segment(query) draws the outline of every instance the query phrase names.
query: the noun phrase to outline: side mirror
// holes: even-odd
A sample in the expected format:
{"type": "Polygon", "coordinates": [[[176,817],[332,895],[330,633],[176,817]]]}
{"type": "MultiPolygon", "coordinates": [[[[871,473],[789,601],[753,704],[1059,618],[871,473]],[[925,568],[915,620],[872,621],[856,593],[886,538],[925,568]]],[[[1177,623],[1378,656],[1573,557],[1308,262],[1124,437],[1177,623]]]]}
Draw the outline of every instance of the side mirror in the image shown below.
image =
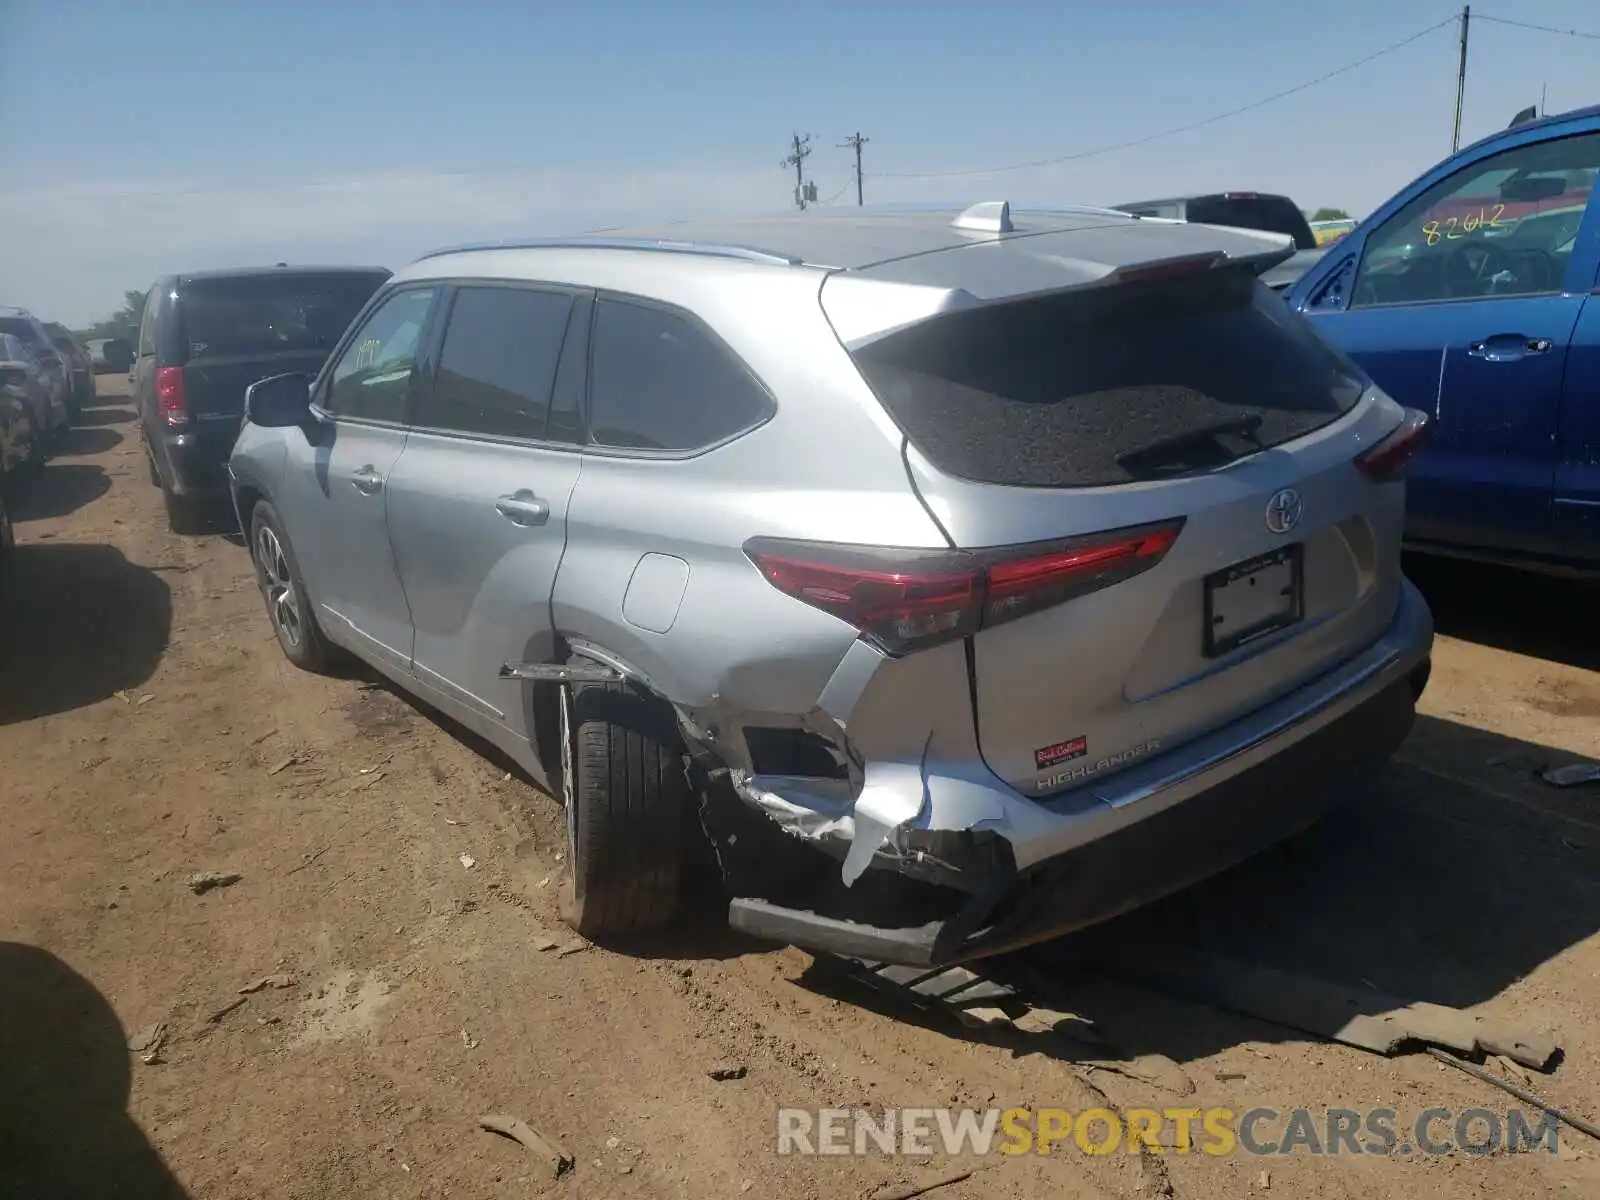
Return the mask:
{"type": "Polygon", "coordinates": [[[302,425],[307,419],[310,411],[310,377],[303,373],[286,373],[262,379],[248,387],[245,394],[245,409],[248,420],[253,424],[264,427],[286,427],[302,425]]]}

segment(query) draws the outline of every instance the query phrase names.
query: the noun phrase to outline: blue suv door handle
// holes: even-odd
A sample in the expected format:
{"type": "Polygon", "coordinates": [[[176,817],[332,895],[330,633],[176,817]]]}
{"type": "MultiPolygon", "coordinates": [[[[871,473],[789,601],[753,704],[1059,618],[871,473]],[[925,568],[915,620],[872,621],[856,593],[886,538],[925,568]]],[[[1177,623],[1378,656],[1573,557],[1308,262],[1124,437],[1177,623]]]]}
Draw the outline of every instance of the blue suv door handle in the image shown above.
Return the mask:
{"type": "Polygon", "coordinates": [[[1501,334],[1469,344],[1467,354],[1491,362],[1509,362],[1519,360],[1529,356],[1547,353],[1554,346],[1549,338],[1530,338],[1520,334],[1501,334]]]}

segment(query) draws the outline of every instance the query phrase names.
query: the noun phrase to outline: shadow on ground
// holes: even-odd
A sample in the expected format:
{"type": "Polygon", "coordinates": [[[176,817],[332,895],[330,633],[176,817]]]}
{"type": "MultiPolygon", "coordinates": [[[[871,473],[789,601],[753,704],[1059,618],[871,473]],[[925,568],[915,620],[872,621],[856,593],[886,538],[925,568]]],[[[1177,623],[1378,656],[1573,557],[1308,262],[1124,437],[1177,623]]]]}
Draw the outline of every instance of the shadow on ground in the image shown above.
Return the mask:
{"type": "Polygon", "coordinates": [[[1424,593],[1434,613],[1438,633],[1532,657],[1589,670],[1600,670],[1600,618],[1600,582],[1551,577],[1457,560],[1416,555],[1406,557],[1405,571],[1424,593]]]}
{"type": "Polygon", "coordinates": [[[16,547],[4,594],[0,596],[0,726],[66,711],[104,700],[121,690],[139,687],[155,672],[170,637],[172,609],[169,585],[156,573],[127,561],[120,551],[108,545],[23,542],[16,547]]]}
{"type": "Polygon", "coordinates": [[[822,962],[803,978],[815,990],[963,1036],[1012,1045],[1019,1052],[1128,1061],[1156,1054],[1183,1063],[1215,1054],[1243,1042],[1304,1042],[1315,1038],[1256,1018],[1234,1015],[1146,984],[1129,964],[1164,963],[1177,955],[1196,953],[1296,973],[1339,985],[1357,997],[1347,1015],[1384,1012],[1392,998],[1464,1007],[1490,1000],[1549,960],[1600,931],[1600,818],[1592,802],[1542,783],[1533,769],[1560,756],[1537,745],[1422,716],[1415,731],[1389,768],[1366,784],[1351,784],[1345,805],[1309,831],[1201,885],[1097,928],[974,967],[982,975],[1016,985],[1025,999],[1083,1017],[1092,1036],[1078,1044],[1005,1032],[973,1035],[942,1013],[916,1011],[899,995],[874,993],[822,962]]]}
{"type": "Polygon", "coordinates": [[[58,459],[46,464],[43,469],[19,481],[9,498],[13,520],[19,523],[67,516],[85,507],[106,494],[111,487],[111,479],[99,465],[64,462],[58,459]]]}
{"type": "MultiPolygon", "coordinates": [[[[1192,951],[1339,984],[1355,997],[1348,1014],[1384,1012],[1395,998],[1466,1008],[1489,1000],[1600,930],[1600,814],[1593,789],[1558,790],[1538,777],[1540,769],[1573,756],[1540,745],[1442,719],[1423,715],[1393,761],[1375,776],[1341,785],[1346,803],[1314,828],[1199,886],[1094,929],[976,967],[982,975],[1017,984],[1024,998],[1081,1015],[1107,1044],[1083,1056],[1125,1061],[1152,1054],[1189,1062],[1244,1042],[1307,1041],[1310,1035],[1251,1017],[1233,1015],[1142,981],[1138,963],[1160,963],[1192,951]]],[[[1423,572],[1443,632],[1546,659],[1586,667],[1600,654],[1592,629],[1593,588],[1442,562],[1423,572]]],[[[808,986],[963,1036],[1013,1043],[1019,1051],[1078,1056],[1055,1040],[965,1031],[945,1014],[910,1009],[902,995],[873,993],[822,964],[807,975],[808,986]]]]}
{"type": "MultiPolygon", "coordinates": [[[[123,408],[101,407],[103,408],[85,409],[73,421],[75,427],[98,427],[133,423],[134,418],[131,412],[123,408]]],[[[108,403],[112,398],[103,398],[102,403],[108,403]]],[[[125,397],[118,397],[115,399],[125,399],[125,397]]]]}
{"type": "Polygon", "coordinates": [[[0,1165],[5,1195],[34,1198],[113,1196],[136,1200],[180,1200],[187,1195],[127,1112],[132,1062],[127,1035],[109,1003],[90,982],[42,948],[0,941],[0,1165]]]}
{"type": "Polygon", "coordinates": [[[115,429],[103,427],[85,427],[80,425],[65,432],[54,451],[56,457],[88,456],[103,453],[112,449],[122,442],[124,436],[115,429]]]}

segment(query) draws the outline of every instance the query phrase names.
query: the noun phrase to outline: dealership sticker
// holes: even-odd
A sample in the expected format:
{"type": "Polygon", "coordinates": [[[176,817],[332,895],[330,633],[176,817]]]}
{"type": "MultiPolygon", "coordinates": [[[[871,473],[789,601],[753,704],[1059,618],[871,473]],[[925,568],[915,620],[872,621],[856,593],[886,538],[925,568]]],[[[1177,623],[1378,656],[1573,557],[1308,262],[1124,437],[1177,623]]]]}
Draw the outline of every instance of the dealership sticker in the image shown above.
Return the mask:
{"type": "Polygon", "coordinates": [[[1087,736],[1077,737],[1035,750],[1036,768],[1043,769],[1084,756],[1087,752],[1087,736]]]}

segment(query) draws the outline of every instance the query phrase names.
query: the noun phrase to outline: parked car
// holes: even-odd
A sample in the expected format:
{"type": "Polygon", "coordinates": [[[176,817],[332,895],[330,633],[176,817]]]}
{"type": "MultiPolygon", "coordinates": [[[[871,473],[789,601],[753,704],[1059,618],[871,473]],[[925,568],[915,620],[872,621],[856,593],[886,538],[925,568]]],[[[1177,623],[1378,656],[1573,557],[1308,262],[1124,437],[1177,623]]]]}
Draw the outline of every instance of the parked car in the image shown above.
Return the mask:
{"type": "Polygon", "coordinates": [[[1359,224],[1356,220],[1347,218],[1309,222],[1318,247],[1324,248],[1335,243],[1352,231],[1359,224]]]}
{"type": "Polygon", "coordinates": [[[25,398],[35,429],[35,455],[42,462],[47,444],[53,441],[69,427],[68,411],[60,388],[53,383],[54,378],[40,363],[34,355],[32,347],[14,334],[0,332],[0,369],[8,385],[14,388],[25,398]]]}
{"type": "Polygon", "coordinates": [[[19,472],[40,460],[42,449],[30,399],[17,370],[0,361],[0,489],[19,472]]]}
{"type": "Polygon", "coordinates": [[[86,345],[95,374],[107,374],[129,371],[133,361],[133,344],[127,340],[122,338],[98,338],[89,340],[86,345]]]}
{"type": "Polygon", "coordinates": [[[207,503],[228,496],[225,466],[242,418],[245,389],[259,378],[288,371],[316,372],[354,315],[390,273],[384,268],[283,266],[173,275],[158,280],[148,293],[131,380],[152,483],[161,486],[172,530],[191,533],[201,528],[207,503]]]}
{"type": "Polygon", "coordinates": [[[4,587],[9,570],[9,562],[14,544],[14,535],[9,507],[12,486],[19,474],[39,461],[40,449],[33,416],[27,395],[16,379],[15,369],[0,363],[0,588],[4,587]]]}
{"type": "Polygon", "coordinates": [[[896,962],[953,962],[1052,935],[1185,886],[1316,818],[1351,767],[1380,762],[1405,738],[1430,661],[1432,617],[1399,568],[1404,465],[1426,421],[1388,398],[1255,278],[1288,251],[1280,236],[1082,212],[1024,213],[994,202],[962,212],[792,217],[679,226],[653,233],[438,252],[403,269],[374,297],[317,376],[283,375],[254,385],[229,472],[273,630],[292,664],[319,670],[343,647],[504,750],[567,804],[565,918],[591,937],[652,926],[672,915],[685,859],[678,831],[703,796],[738,928],[802,945],[896,962]],[[832,879],[789,895],[790,877],[817,865],[832,879]]]}
{"type": "Polygon", "coordinates": [[[1321,258],[1323,252],[1302,210],[1287,196],[1249,192],[1228,192],[1219,194],[1175,198],[1116,205],[1117,209],[1141,216],[1258,230],[1286,235],[1294,241],[1295,253],[1263,274],[1263,281],[1275,291],[1285,290],[1321,258]]]}
{"type": "Polygon", "coordinates": [[[70,365],[58,350],[45,326],[27,310],[19,308],[0,308],[0,333],[10,334],[20,339],[40,369],[40,380],[52,395],[52,408],[58,400],[62,409],[70,414],[72,407],[72,382],[70,365]]]}
{"type": "Polygon", "coordinates": [[[92,402],[96,395],[96,386],[93,367],[87,350],[79,344],[70,331],[58,323],[44,323],[52,343],[70,371],[71,395],[68,412],[75,421],[80,409],[92,402]]]}
{"type": "Polygon", "coordinates": [[[1474,144],[1422,174],[1369,216],[1290,291],[1288,298],[1330,342],[1341,347],[1396,399],[1434,415],[1436,434],[1412,466],[1405,536],[1414,549],[1562,572],[1600,570],[1600,270],[1600,207],[1593,184],[1600,165],[1599,106],[1515,125],[1474,144]]]}

